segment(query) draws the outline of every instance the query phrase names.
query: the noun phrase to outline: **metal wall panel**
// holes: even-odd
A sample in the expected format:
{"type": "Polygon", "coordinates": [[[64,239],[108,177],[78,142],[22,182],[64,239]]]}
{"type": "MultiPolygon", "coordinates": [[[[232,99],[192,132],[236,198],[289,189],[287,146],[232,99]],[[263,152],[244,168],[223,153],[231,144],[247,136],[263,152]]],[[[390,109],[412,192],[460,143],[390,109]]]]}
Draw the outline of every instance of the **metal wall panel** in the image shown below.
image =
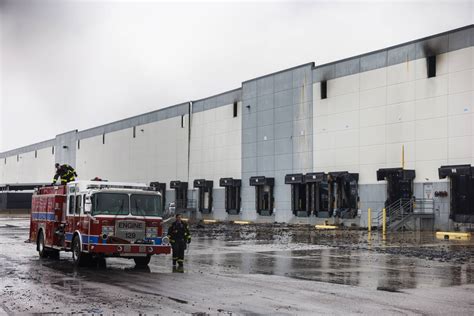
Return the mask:
{"type": "Polygon", "coordinates": [[[258,93],[257,96],[259,96],[259,97],[274,93],[274,83],[273,76],[270,76],[258,79],[257,80],[257,89],[258,93]]]}
{"type": "Polygon", "coordinates": [[[242,216],[247,219],[268,221],[281,220],[291,215],[289,204],[291,197],[289,188],[284,183],[284,174],[294,172],[294,156],[303,161],[296,166],[303,168],[312,168],[312,64],[308,64],[243,83],[244,107],[250,105],[248,113],[243,116],[243,121],[242,174],[242,205],[244,209],[242,216]],[[253,187],[249,187],[248,179],[253,176],[275,177],[275,206],[277,211],[273,217],[257,216],[255,210],[255,191],[253,187]],[[252,120],[256,114],[256,121],[252,120]],[[256,128],[252,127],[255,121],[256,128]],[[296,147],[298,152],[293,151],[296,147]]]}
{"type": "Polygon", "coordinates": [[[270,110],[274,108],[274,95],[272,94],[265,94],[267,95],[258,96],[257,99],[257,107],[258,111],[261,111],[270,110]]]}
{"type": "Polygon", "coordinates": [[[77,132],[77,139],[83,139],[88,138],[121,130],[158,121],[178,116],[185,115],[189,115],[189,103],[184,103],[173,106],[155,111],[136,116],[93,128],[86,130],[77,132]]]}
{"type": "Polygon", "coordinates": [[[283,73],[279,73],[274,76],[274,89],[275,95],[279,92],[291,89],[293,87],[292,78],[293,74],[290,72],[281,72],[283,73]]]}
{"type": "Polygon", "coordinates": [[[277,123],[290,122],[292,121],[293,113],[293,107],[292,105],[289,105],[278,108],[276,108],[274,114],[274,122],[277,123]]]}
{"type": "Polygon", "coordinates": [[[272,125],[274,121],[274,111],[273,109],[269,109],[271,110],[259,111],[257,114],[257,126],[259,126],[272,125]]]}
{"type": "Polygon", "coordinates": [[[471,35],[472,29],[464,29],[466,30],[461,30],[456,32],[450,33],[448,36],[448,51],[452,51],[461,49],[469,47],[472,45],[471,40],[471,35]]]}
{"type": "Polygon", "coordinates": [[[383,51],[381,52],[375,53],[360,57],[360,71],[363,72],[385,67],[387,66],[387,51],[383,51]]]}
{"type": "Polygon", "coordinates": [[[410,61],[414,60],[416,55],[415,44],[413,43],[414,44],[410,44],[401,46],[391,49],[388,50],[387,57],[387,66],[390,66],[410,61]]]}
{"type": "Polygon", "coordinates": [[[405,43],[377,51],[352,57],[342,60],[314,67],[312,74],[312,79],[313,83],[324,81],[372,70],[434,55],[437,55],[468,47],[474,45],[474,26],[470,25],[469,26],[405,43]]]}
{"type": "Polygon", "coordinates": [[[424,58],[432,55],[436,55],[448,52],[448,35],[441,35],[443,36],[438,36],[424,40],[418,41],[416,43],[416,48],[415,59],[424,58]]]}
{"type": "Polygon", "coordinates": [[[64,164],[68,164],[76,168],[76,165],[77,130],[76,130],[65,133],[56,136],[56,141],[55,160],[57,163],[64,164]]]}
{"type": "Polygon", "coordinates": [[[335,65],[335,75],[336,77],[340,77],[355,74],[360,72],[360,60],[358,59],[352,59],[344,61],[343,61],[335,65]]]}
{"type": "Polygon", "coordinates": [[[30,152],[35,152],[33,151],[38,150],[46,148],[51,148],[55,146],[56,144],[56,139],[51,139],[44,141],[40,142],[26,146],[15,149],[14,149],[0,153],[0,158],[4,159],[2,158],[10,157],[30,152]]]}
{"type": "Polygon", "coordinates": [[[289,122],[277,123],[275,124],[274,131],[274,138],[277,139],[289,139],[292,137],[293,133],[293,124],[290,120],[289,122]]]}
{"type": "MultiPolygon", "coordinates": [[[[292,105],[293,100],[293,90],[291,87],[290,89],[276,92],[273,96],[274,98],[274,106],[275,108],[292,105]]],[[[288,82],[291,83],[291,82],[292,81],[288,82]]]]}
{"type": "Polygon", "coordinates": [[[333,64],[321,65],[323,66],[317,66],[313,71],[313,82],[319,82],[329,80],[336,78],[335,67],[335,63],[331,63],[333,64]]]}

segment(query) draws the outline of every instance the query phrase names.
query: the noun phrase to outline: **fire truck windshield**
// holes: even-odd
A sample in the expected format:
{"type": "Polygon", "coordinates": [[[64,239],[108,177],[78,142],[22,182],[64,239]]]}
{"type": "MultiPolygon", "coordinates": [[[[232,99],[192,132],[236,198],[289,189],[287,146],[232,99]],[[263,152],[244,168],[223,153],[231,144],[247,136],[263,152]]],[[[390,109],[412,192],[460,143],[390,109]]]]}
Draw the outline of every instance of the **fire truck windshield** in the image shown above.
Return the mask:
{"type": "Polygon", "coordinates": [[[128,194],[112,193],[96,193],[91,196],[92,208],[92,215],[129,215],[129,198],[128,194]]]}
{"type": "Polygon", "coordinates": [[[162,205],[160,196],[156,195],[132,194],[130,198],[131,212],[132,215],[141,216],[162,216],[162,205]]]}
{"type": "Polygon", "coordinates": [[[98,215],[128,215],[130,214],[136,216],[162,216],[162,208],[161,197],[157,195],[145,194],[135,194],[111,193],[96,193],[91,196],[92,209],[91,210],[93,216],[98,215]]]}

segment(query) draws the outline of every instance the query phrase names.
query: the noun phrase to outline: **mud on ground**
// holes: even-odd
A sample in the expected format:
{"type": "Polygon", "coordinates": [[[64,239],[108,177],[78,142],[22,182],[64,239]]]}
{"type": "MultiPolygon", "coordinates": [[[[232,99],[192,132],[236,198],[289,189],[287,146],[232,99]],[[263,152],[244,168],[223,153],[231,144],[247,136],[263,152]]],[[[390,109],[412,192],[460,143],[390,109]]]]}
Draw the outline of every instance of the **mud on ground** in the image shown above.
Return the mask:
{"type": "Polygon", "coordinates": [[[303,243],[327,246],[351,250],[364,250],[395,255],[418,258],[443,262],[449,262],[461,264],[470,262],[474,262],[474,241],[440,240],[436,239],[435,232],[430,231],[416,232],[389,232],[384,240],[380,231],[374,231],[370,234],[365,230],[345,228],[334,230],[318,230],[312,225],[296,225],[280,223],[262,224],[252,224],[214,223],[206,224],[200,223],[191,225],[191,232],[196,236],[226,241],[251,240],[263,242],[271,241],[277,243],[303,243]]]}

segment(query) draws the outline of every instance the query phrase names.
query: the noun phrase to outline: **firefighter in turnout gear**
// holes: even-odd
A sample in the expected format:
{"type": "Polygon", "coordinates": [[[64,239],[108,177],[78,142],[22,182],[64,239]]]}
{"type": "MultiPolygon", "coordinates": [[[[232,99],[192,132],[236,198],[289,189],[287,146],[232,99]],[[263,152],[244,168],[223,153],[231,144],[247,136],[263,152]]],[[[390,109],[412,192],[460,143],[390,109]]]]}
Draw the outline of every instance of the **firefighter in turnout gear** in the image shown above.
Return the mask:
{"type": "Polygon", "coordinates": [[[172,246],[173,263],[173,267],[175,267],[177,262],[180,269],[183,267],[184,259],[184,253],[187,246],[191,241],[191,237],[189,231],[187,223],[182,221],[181,214],[177,214],[175,222],[169,227],[168,232],[168,237],[172,246]]]}
{"type": "Polygon", "coordinates": [[[61,164],[57,163],[55,164],[56,172],[52,184],[54,185],[58,179],[59,177],[61,180],[61,184],[64,185],[75,180],[75,177],[77,177],[77,174],[73,167],[67,164],[59,165],[61,164]]]}

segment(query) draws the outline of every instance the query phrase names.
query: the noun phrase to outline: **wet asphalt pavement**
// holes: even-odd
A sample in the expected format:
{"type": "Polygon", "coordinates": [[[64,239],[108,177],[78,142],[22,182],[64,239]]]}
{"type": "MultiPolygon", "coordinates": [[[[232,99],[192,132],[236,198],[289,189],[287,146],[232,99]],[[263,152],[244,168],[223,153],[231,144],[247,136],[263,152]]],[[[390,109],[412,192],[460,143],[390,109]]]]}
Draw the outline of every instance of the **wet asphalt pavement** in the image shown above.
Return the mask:
{"type": "Polygon", "coordinates": [[[61,253],[61,260],[39,259],[34,245],[24,242],[28,237],[29,220],[0,218],[0,315],[31,314],[161,314],[166,315],[183,313],[199,315],[212,314],[374,314],[441,314],[472,315],[474,309],[474,243],[470,241],[437,241],[432,233],[400,233],[384,240],[376,232],[369,237],[365,231],[317,231],[307,226],[269,225],[217,225],[196,226],[192,229],[193,241],[187,254],[184,273],[173,273],[170,256],[154,256],[148,269],[136,269],[132,260],[108,258],[106,268],[73,268],[70,253],[61,253]]]}

